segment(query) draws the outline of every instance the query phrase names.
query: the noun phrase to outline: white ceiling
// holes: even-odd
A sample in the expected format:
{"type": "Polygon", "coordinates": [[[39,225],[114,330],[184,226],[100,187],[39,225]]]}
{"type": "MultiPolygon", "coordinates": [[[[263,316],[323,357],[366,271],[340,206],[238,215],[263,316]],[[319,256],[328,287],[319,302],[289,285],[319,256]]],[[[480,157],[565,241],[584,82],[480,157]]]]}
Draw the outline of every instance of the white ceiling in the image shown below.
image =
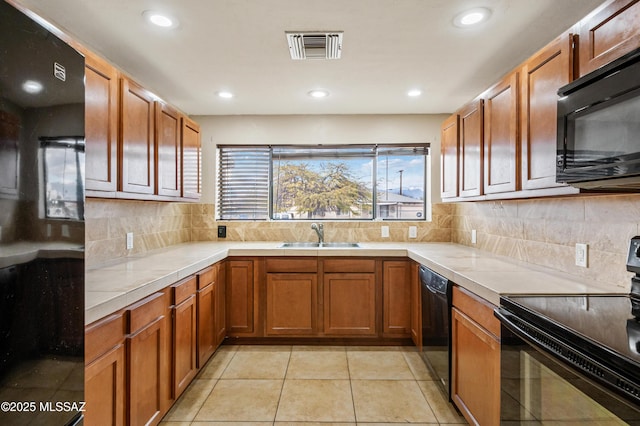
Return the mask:
{"type": "Polygon", "coordinates": [[[451,112],[476,96],[503,75],[594,9],[603,0],[220,0],[18,0],[121,68],[159,96],[191,115],[268,114],[398,114],[451,112]],[[331,61],[291,61],[284,31],[344,31],[342,59],[331,61]],[[494,11],[489,21],[474,29],[459,29],[451,23],[458,12],[483,5],[494,11]],[[179,19],[179,27],[172,30],[153,28],[141,17],[144,10],[165,10],[179,19]],[[310,98],[306,93],[313,88],[326,88],[332,95],[320,100],[310,98]],[[231,90],[237,96],[228,100],[217,98],[214,93],[221,90],[231,90]],[[421,88],[424,94],[418,98],[408,98],[405,93],[411,88],[421,88]]]}

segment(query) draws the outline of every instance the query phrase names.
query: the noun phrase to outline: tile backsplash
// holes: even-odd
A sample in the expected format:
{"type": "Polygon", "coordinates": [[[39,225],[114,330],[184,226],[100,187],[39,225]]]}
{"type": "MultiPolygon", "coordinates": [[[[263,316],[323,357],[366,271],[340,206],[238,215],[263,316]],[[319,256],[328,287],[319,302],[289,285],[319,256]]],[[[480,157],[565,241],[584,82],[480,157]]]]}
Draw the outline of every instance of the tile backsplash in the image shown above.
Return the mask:
{"type": "Polygon", "coordinates": [[[640,195],[598,195],[545,199],[534,199],[465,203],[458,203],[453,206],[452,241],[568,273],[600,282],[604,286],[614,288],[629,288],[630,273],[626,272],[626,259],[630,238],[638,234],[640,225],[640,195]],[[589,260],[587,268],[575,266],[575,243],[585,243],[589,245],[588,254],[589,260]],[[477,233],[477,244],[471,244],[471,232],[474,228],[477,233]]]}
{"type": "Polygon", "coordinates": [[[85,243],[86,263],[89,267],[113,260],[141,254],[153,250],[177,244],[191,241],[191,203],[176,203],[118,200],[107,200],[89,198],[86,202],[85,209],[85,243]],[[126,244],[126,234],[129,232],[133,233],[133,249],[127,251],[126,244]]]}
{"type": "MultiPolygon", "coordinates": [[[[433,205],[432,222],[371,222],[367,221],[337,222],[325,221],[325,241],[376,242],[392,241],[423,242],[454,242],[598,281],[611,289],[628,288],[630,274],[625,270],[627,250],[630,238],[640,233],[640,195],[601,195],[572,197],[441,204],[433,205]],[[589,263],[587,268],[575,266],[575,243],[589,244],[589,263]],[[408,233],[409,226],[417,226],[417,238],[409,240],[408,233]],[[390,238],[381,238],[381,226],[389,226],[390,238]],[[471,232],[474,228],[477,233],[477,244],[471,244],[471,232]]],[[[227,225],[227,241],[313,241],[317,238],[309,222],[261,222],[215,221],[215,204],[197,203],[175,203],[88,199],[86,210],[86,243],[87,265],[92,266],[184,242],[217,240],[217,225],[227,225]],[[134,232],[134,249],[126,250],[126,232],[134,232]]]]}

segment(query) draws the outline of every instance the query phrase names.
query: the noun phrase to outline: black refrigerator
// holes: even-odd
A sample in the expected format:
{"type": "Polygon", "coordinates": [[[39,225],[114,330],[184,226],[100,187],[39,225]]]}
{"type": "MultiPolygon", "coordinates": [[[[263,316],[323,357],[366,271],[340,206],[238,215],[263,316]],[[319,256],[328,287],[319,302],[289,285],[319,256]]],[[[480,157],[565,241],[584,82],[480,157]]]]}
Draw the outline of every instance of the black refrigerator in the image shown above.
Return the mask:
{"type": "Polygon", "coordinates": [[[84,393],[84,57],[42,26],[4,0],[0,0],[0,425],[59,425],[82,424],[84,393]]]}

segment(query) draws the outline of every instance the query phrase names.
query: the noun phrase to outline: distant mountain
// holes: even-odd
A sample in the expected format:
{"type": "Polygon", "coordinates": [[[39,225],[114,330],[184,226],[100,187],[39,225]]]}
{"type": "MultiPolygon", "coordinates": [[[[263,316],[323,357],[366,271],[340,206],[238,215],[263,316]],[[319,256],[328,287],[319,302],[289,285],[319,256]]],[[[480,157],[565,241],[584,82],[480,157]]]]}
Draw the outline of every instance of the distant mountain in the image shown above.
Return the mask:
{"type": "MultiPolygon", "coordinates": [[[[402,195],[418,199],[424,199],[424,191],[420,188],[403,188],[402,195]]],[[[388,192],[398,194],[400,193],[399,188],[393,188],[388,190],[390,191],[388,192]]]]}

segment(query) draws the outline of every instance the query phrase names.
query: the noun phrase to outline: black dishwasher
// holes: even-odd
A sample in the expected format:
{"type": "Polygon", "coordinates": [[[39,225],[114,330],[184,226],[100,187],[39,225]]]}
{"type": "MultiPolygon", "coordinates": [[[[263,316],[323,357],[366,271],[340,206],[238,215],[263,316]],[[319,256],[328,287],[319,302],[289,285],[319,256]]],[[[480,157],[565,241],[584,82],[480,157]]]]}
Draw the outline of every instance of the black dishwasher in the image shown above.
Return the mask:
{"type": "Polygon", "coordinates": [[[421,290],[422,312],[422,357],[429,368],[434,375],[449,400],[451,399],[450,387],[451,343],[451,325],[452,285],[448,279],[421,265],[419,271],[421,290]]]}

